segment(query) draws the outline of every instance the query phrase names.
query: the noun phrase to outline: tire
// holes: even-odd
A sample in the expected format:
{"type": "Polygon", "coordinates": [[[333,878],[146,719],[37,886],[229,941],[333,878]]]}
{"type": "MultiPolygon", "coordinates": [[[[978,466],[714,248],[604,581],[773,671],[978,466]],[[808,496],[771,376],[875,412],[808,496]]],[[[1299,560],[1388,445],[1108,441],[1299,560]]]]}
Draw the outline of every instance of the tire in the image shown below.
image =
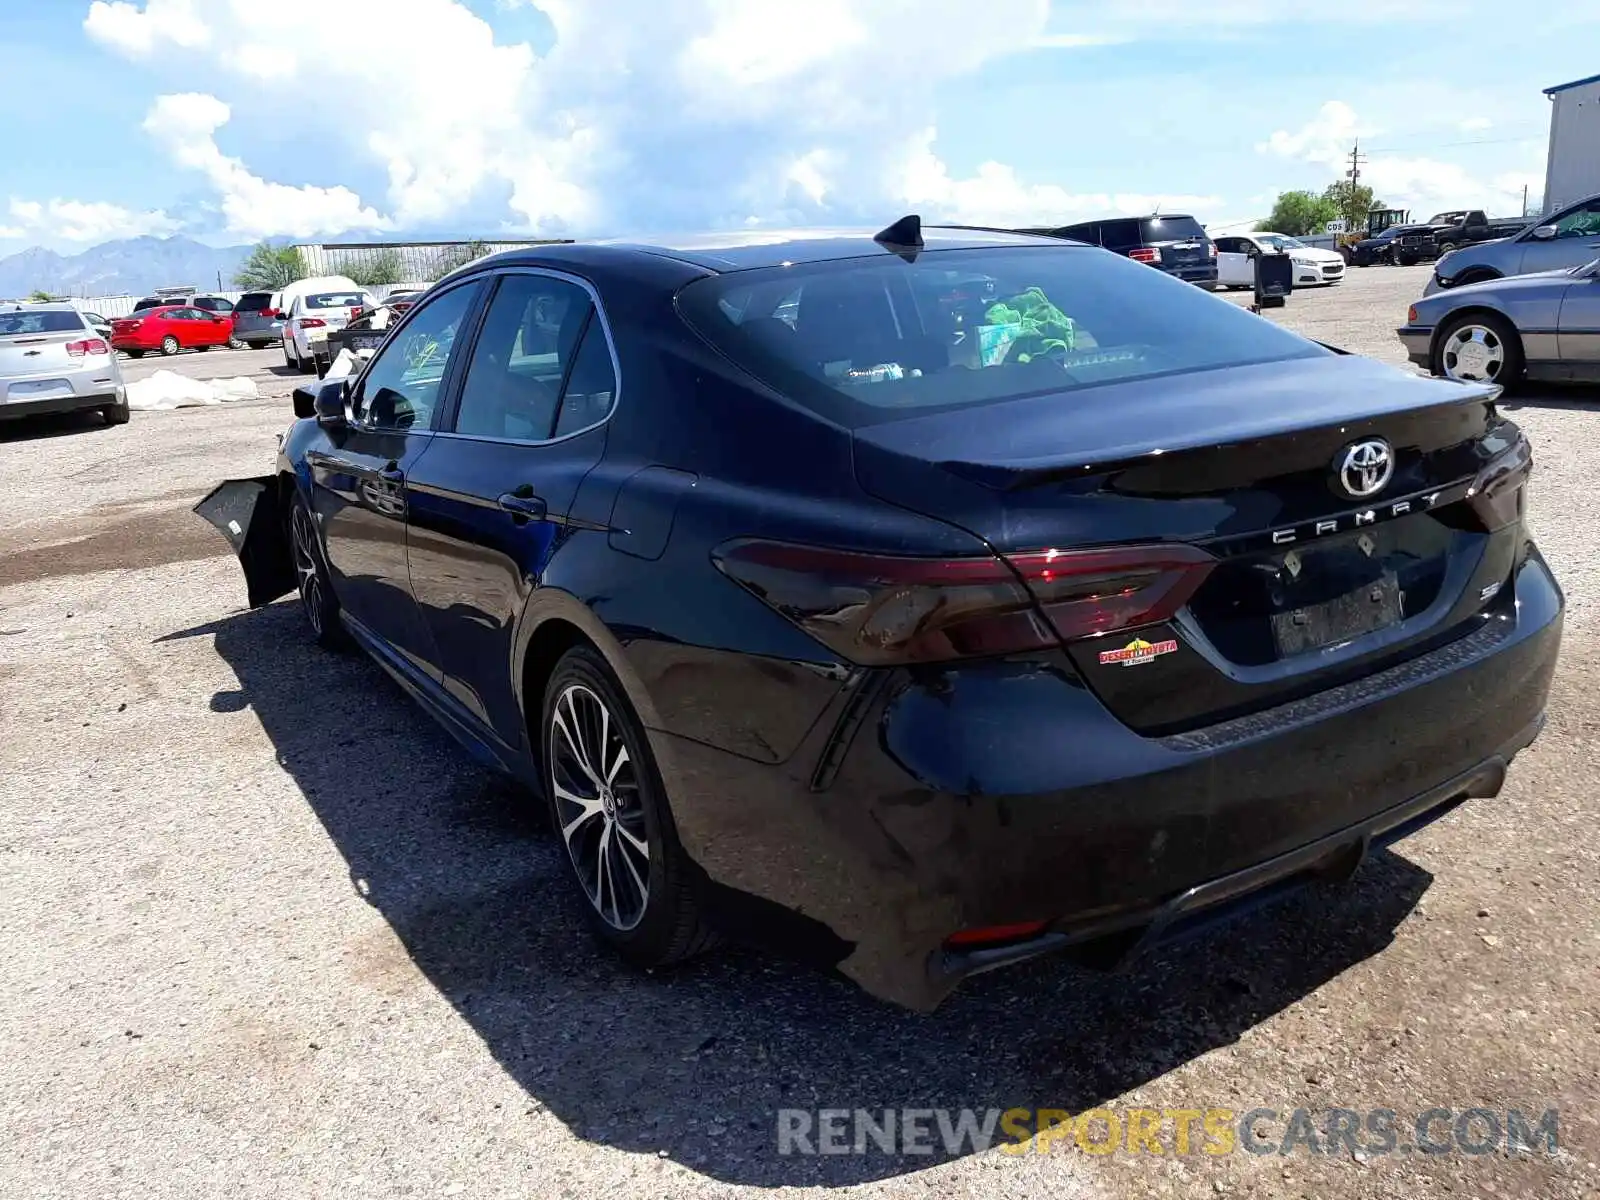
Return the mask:
{"type": "Polygon", "coordinates": [[[250,348],[249,344],[237,337],[231,337],[227,343],[227,348],[231,350],[242,350],[250,348]]]}
{"type": "Polygon", "coordinates": [[[161,352],[164,356],[174,356],[181,352],[181,345],[176,337],[172,335],[167,335],[162,340],[160,348],[161,352]]]}
{"type": "Polygon", "coordinates": [[[212,347],[210,346],[197,346],[195,348],[196,352],[201,353],[209,351],[212,347]]]}
{"type": "Polygon", "coordinates": [[[1486,312],[1466,312],[1446,321],[1435,339],[1430,365],[1433,375],[1472,382],[1492,382],[1510,389],[1521,379],[1525,363],[1523,346],[1519,334],[1509,322],[1497,314],[1486,312]],[[1462,354],[1468,344],[1484,347],[1481,351],[1472,351],[1470,360],[1462,354]]]}
{"type": "Polygon", "coordinates": [[[1411,255],[1396,255],[1396,261],[1399,266],[1406,267],[1416,265],[1420,260],[1417,256],[1411,255]]]}
{"type": "Polygon", "coordinates": [[[139,359],[143,358],[146,352],[141,349],[131,349],[122,352],[127,354],[130,358],[139,359]]]}
{"type": "Polygon", "coordinates": [[[1456,243],[1450,242],[1443,242],[1438,245],[1437,250],[1437,257],[1442,257],[1458,248],[1456,243]]]}
{"type": "Polygon", "coordinates": [[[681,962],[715,945],[716,935],[704,919],[698,896],[698,872],[679,843],[663,786],[644,729],[604,660],[588,645],[570,649],[557,664],[545,688],[539,727],[541,767],[554,830],[562,842],[568,876],[581,894],[585,918],[595,936],[633,966],[647,970],[681,962]]]}
{"type": "Polygon", "coordinates": [[[298,364],[292,356],[286,346],[283,349],[284,361],[285,367],[291,370],[298,370],[298,364]]]}
{"type": "Polygon", "coordinates": [[[104,407],[100,410],[105,422],[109,426],[125,425],[129,422],[131,414],[126,401],[119,404],[113,404],[104,407]]]}
{"type": "Polygon", "coordinates": [[[303,496],[297,491],[291,506],[289,536],[291,559],[296,573],[296,584],[301,606],[316,642],[324,648],[338,650],[349,646],[349,638],[340,620],[340,606],[334,591],[321,540],[311,508],[303,496]]]}

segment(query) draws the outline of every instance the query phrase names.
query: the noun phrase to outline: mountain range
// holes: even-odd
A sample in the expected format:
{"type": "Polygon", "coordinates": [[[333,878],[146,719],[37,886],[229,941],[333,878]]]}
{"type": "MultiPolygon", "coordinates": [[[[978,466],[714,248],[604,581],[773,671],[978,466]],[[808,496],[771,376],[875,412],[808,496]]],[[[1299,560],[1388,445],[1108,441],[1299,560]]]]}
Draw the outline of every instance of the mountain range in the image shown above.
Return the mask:
{"type": "Polygon", "coordinates": [[[212,247],[180,235],[168,237],[144,236],[105,242],[73,255],[64,255],[37,246],[0,258],[0,298],[24,299],[37,290],[59,295],[86,297],[145,294],[158,287],[191,285],[203,290],[219,288],[233,290],[232,276],[250,252],[250,246],[212,247]]]}

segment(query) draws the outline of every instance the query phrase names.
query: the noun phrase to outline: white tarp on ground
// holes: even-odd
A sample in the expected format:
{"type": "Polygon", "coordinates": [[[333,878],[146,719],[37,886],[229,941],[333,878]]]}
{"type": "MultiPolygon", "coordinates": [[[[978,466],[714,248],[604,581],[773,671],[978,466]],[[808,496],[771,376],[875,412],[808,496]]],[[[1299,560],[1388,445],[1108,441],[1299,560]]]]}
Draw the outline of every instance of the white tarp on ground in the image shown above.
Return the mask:
{"type": "Polygon", "coordinates": [[[138,411],[169,410],[184,407],[212,405],[260,397],[256,381],[246,377],[198,380],[167,370],[157,370],[152,376],[126,384],[126,392],[129,408],[138,411]]]}

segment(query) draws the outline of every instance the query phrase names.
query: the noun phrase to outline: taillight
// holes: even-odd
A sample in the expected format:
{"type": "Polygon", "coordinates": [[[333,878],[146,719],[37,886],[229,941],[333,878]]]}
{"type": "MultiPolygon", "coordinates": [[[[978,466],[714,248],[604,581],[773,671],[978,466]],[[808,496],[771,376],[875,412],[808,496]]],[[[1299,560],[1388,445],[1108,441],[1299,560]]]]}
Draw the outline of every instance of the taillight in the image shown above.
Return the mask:
{"type": "Polygon", "coordinates": [[[91,338],[67,343],[65,348],[68,354],[73,357],[82,357],[86,354],[91,355],[102,355],[110,353],[108,345],[102,338],[91,338]]]}
{"type": "Polygon", "coordinates": [[[305,329],[325,327],[326,323],[323,319],[317,318],[300,318],[295,322],[300,328],[305,329]]]}
{"type": "Polygon", "coordinates": [[[869,554],[747,539],[725,544],[712,557],[719,569],[848,661],[870,666],[944,661],[1009,654],[1170,618],[1188,601],[1216,560],[1187,545],[1076,551],[1039,551],[997,556],[928,559],[869,554]]]}
{"type": "Polygon", "coordinates": [[[1416,325],[1418,319],[1418,314],[1415,305],[1408,306],[1407,318],[1408,324],[1416,325]]]}
{"type": "Polygon", "coordinates": [[[1216,245],[1212,243],[1209,248],[1209,256],[1214,259],[1218,257],[1218,250],[1216,245]]]}
{"type": "Polygon", "coordinates": [[[1156,263],[1159,259],[1159,252],[1153,248],[1140,247],[1129,251],[1129,257],[1135,261],[1148,264],[1156,263]]]}
{"type": "Polygon", "coordinates": [[[968,949],[1025,940],[1045,931],[1049,922],[1040,920],[985,927],[976,927],[959,931],[946,937],[945,944],[950,949],[968,949]]]}

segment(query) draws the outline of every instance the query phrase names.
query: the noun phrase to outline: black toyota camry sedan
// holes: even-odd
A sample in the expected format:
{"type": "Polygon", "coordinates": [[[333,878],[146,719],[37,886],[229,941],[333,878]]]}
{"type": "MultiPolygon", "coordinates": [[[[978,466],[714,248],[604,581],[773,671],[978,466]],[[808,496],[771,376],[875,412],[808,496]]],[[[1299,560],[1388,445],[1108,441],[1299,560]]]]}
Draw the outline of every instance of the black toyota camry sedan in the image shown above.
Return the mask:
{"type": "Polygon", "coordinates": [[[314,637],[365,650],[474,754],[542,795],[590,924],[625,959],[648,968],[684,959],[726,934],[764,937],[824,960],[881,997],[927,1009],[970,973],[1060,950],[1111,962],[1308,880],[1347,875],[1365,855],[1472,798],[1496,795],[1511,759],[1539,733],[1560,638],[1563,596],[1522,523],[1531,449],[1488,385],[1426,379],[1320,346],[1211,295],[1107,251],[1050,238],[928,227],[906,217],[880,233],[735,234],[654,244],[578,243],[504,252],[461,269],[427,291],[354,376],[305,389],[272,472],[224,484],[199,506],[239,550],[253,605],[296,591],[314,637]]]}

